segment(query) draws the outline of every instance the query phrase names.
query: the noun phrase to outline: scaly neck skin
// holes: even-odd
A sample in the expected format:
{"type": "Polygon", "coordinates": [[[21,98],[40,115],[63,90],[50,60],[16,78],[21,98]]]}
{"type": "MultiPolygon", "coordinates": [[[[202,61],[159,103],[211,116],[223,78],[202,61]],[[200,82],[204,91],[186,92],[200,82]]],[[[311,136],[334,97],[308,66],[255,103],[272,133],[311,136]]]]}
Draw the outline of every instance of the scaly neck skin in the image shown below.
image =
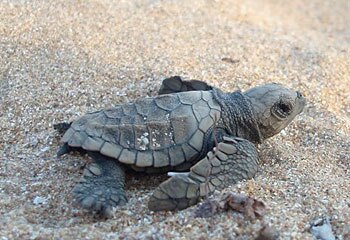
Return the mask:
{"type": "Polygon", "coordinates": [[[254,143],[262,143],[263,138],[259,130],[257,120],[252,107],[250,100],[244,96],[241,92],[225,93],[213,89],[213,95],[221,107],[221,117],[218,123],[218,126],[226,130],[227,134],[234,136],[240,137],[248,140],[254,143]]]}

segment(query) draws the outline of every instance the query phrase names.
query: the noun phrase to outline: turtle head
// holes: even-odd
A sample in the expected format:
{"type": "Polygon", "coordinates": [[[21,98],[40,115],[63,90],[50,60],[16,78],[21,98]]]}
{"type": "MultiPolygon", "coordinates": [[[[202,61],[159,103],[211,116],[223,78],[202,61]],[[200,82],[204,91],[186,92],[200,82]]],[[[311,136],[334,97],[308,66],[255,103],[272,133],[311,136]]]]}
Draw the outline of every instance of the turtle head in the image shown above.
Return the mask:
{"type": "Polygon", "coordinates": [[[253,111],[255,112],[260,132],[264,140],[278,133],[288,125],[303,109],[306,104],[306,100],[305,99],[300,92],[288,89],[279,84],[273,83],[262,85],[262,86],[255,87],[244,92],[244,95],[249,98],[251,102],[253,107],[253,111]]]}

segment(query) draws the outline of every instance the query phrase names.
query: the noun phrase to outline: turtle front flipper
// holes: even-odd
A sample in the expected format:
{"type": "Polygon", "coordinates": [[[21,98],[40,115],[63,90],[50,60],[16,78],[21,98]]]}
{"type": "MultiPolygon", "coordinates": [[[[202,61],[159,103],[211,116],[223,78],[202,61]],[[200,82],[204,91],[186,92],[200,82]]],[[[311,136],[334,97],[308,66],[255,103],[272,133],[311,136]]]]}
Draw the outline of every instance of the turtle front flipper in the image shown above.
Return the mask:
{"type": "Polygon", "coordinates": [[[244,179],[249,179],[255,176],[258,169],[258,155],[255,146],[247,140],[235,137],[224,137],[222,142],[218,143],[218,147],[209,152],[206,157],[201,160],[189,170],[191,172],[187,175],[182,174],[173,176],[161,184],[155,191],[151,197],[148,205],[150,210],[156,211],[169,210],[181,210],[197,203],[199,198],[211,193],[215,190],[221,190],[244,179]]]}
{"type": "Polygon", "coordinates": [[[73,190],[74,196],[75,198],[83,208],[96,212],[107,218],[113,217],[113,211],[116,206],[124,205],[127,201],[124,190],[125,174],[123,167],[116,161],[98,153],[90,152],[89,155],[94,159],[94,163],[85,168],[83,176],[73,190]]]}
{"type": "Polygon", "coordinates": [[[182,78],[178,76],[174,76],[169,78],[164,79],[160,88],[158,92],[159,95],[166,94],[181,92],[192,91],[208,91],[213,89],[211,86],[206,83],[202,81],[197,80],[193,80],[185,81],[181,79],[182,78]]]}

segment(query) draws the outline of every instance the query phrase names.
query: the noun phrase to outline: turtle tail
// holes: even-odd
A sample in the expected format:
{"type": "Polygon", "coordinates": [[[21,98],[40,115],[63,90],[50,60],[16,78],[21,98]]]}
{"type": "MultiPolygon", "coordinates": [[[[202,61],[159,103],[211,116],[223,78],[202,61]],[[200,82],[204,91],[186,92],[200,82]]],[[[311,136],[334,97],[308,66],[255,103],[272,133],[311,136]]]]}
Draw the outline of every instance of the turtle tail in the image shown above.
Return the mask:
{"type": "Polygon", "coordinates": [[[57,153],[57,157],[59,157],[65,154],[70,152],[72,150],[70,146],[69,147],[68,143],[64,143],[60,148],[57,153]]]}
{"type": "MultiPolygon", "coordinates": [[[[70,128],[71,124],[72,123],[63,122],[62,123],[54,124],[54,129],[57,130],[60,135],[64,135],[65,132],[70,128]]],[[[60,148],[57,153],[57,157],[59,157],[65,154],[70,152],[72,150],[70,146],[66,143],[64,143],[60,148]]]]}

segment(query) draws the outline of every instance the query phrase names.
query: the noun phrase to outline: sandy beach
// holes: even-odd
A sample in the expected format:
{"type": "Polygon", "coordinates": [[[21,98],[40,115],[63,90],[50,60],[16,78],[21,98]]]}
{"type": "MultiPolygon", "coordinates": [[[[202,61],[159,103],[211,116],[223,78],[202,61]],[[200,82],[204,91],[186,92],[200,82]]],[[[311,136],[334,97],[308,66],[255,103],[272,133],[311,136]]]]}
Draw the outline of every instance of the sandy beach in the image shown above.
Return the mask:
{"type": "Polygon", "coordinates": [[[350,239],[350,0],[320,1],[244,0],[194,0],[190,1],[146,0],[117,1],[97,0],[42,1],[5,0],[0,3],[0,239],[255,239],[265,224],[275,230],[281,239],[313,239],[309,229],[311,220],[328,216],[334,233],[341,240],[350,239]],[[262,219],[250,220],[243,215],[232,211],[219,213],[210,218],[194,218],[195,206],[179,212],[150,212],[146,205],[152,192],[167,176],[128,176],[127,189],[128,204],[120,208],[112,219],[100,220],[77,206],[72,197],[72,190],[82,173],[87,160],[79,154],[70,154],[59,159],[55,156],[61,140],[53,127],[55,123],[74,120],[88,112],[135,100],[140,97],[155,96],[163,78],[178,75],[186,79],[200,79],[225,91],[245,90],[257,85],[269,82],[277,82],[301,91],[308,100],[307,108],[284,131],[259,146],[261,169],[254,179],[242,182],[225,190],[245,194],[264,202],[269,209],[262,219]]]}

